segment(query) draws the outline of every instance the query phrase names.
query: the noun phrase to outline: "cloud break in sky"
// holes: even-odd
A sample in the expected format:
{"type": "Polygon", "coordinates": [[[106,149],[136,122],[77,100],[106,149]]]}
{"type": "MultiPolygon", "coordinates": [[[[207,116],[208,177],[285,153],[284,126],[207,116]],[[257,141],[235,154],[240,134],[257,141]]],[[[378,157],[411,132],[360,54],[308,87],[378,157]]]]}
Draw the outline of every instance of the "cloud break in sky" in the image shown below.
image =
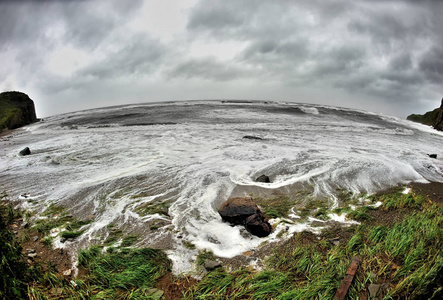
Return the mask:
{"type": "Polygon", "coordinates": [[[26,93],[35,101],[39,117],[89,108],[123,104],[180,100],[221,99],[247,99],[304,102],[358,108],[403,117],[411,113],[420,113],[439,107],[443,89],[443,1],[373,0],[297,0],[213,0],[209,1],[185,0],[132,1],[109,0],[78,1],[70,0],[0,1],[0,91],[18,90],[26,93]]]}

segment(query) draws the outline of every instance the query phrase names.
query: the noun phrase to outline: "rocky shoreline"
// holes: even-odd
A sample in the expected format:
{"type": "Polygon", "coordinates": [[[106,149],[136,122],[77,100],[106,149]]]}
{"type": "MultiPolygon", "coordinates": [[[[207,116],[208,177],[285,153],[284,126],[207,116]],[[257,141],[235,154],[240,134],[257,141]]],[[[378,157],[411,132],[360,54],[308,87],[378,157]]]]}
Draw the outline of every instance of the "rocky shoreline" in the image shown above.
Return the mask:
{"type": "MultiPolygon", "coordinates": [[[[24,259],[30,266],[41,265],[45,271],[56,271],[56,275],[68,282],[77,280],[88,276],[88,270],[81,267],[78,276],[74,277],[72,270],[73,257],[66,251],[59,249],[53,249],[45,240],[44,236],[33,228],[22,216],[9,225],[17,240],[21,241],[24,259]]],[[[249,251],[230,259],[211,257],[211,259],[221,264],[221,269],[235,272],[251,265],[251,261],[264,261],[264,258],[277,254],[287,248],[299,244],[301,236],[306,243],[317,243],[323,241],[335,246],[348,245],[358,231],[359,225],[343,226],[336,222],[330,222],[328,228],[322,229],[318,235],[310,233],[298,233],[286,240],[266,244],[257,249],[249,251]]],[[[372,227],[381,226],[388,228],[404,221],[407,216],[417,209],[412,206],[395,209],[388,209],[382,208],[369,210],[366,217],[358,221],[372,227]]],[[[157,289],[163,290],[162,299],[180,299],[183,293],[194,289],[201,283],[189,277],[176,277],[167,272],[157,283],[157,289]]],[[[429,183],[411,183],[406,186],[413,195],[425,198],[424,206],[432,205],[443,208],[443,183],[439,182],[429,183]]],[[[383,199],[384,195],[389,195],[395,191],[399,191],[399,186],[377,193],[377,199],[383,199]]],[[[59,293],[67,293],[64,289],[53,288],[45,292],[55,296],[59,293]]],[[[266,265],[257,265],[258,271],[266,265]]],[[[402,185],[401,189],[406,188],[402,185]]],[[[208,274],[212,273],[211,269],[208,274]]]]}

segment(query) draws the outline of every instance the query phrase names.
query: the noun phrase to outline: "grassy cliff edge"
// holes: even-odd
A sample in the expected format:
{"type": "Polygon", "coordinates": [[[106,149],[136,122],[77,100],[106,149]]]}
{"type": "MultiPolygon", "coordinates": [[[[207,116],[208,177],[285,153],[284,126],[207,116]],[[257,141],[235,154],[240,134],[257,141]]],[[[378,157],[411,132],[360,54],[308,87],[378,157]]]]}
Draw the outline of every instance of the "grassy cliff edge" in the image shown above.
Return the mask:
{"type": "Polygon", "coordinates": [[[6,92],[0,93],[0,131],[8,129],[14,129],[19,127],[24,126],[37,121],[35,110],[34,102],[25,94],[20,92],[13,91],[11,92],[6,92]]]}

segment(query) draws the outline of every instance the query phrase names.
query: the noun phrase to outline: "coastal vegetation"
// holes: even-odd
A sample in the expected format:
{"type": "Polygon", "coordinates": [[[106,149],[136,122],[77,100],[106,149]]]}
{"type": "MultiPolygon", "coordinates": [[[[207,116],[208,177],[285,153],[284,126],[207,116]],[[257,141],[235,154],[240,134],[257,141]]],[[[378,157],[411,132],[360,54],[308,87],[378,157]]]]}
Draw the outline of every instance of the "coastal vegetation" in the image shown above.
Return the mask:
{"type": "Polygon", "coordinates": [[[412,114],[407,117],[408,120],[420,123],[431,126],[440,131],[443,131],[443,100],[442,98],[441,106],[431,111],[429,111],[422,115],[418,114],[412,114]]]}
{"type": "MultiPolygon", "coordinates": [[[[168,299],[182,298],[187,299],[332,299],[345,275],[353,257],[359,257],[361,262],[345,299],[367,299],[368,294],[375,293],[379,299],[441,299],[443,295],[443,203],[440,198],[432,200],[432,195],[413,190],[404,193],[404,186],[374,195],[361,197],[365,199],[365,204],[352,208],[347,205],[336,209],[333,213],[346,213],[348,217],[360,223],[347,227],[331,225],[318,234],[305,231],[296,233],[287,240],[273,247],[260,272],[245,265],[232,271],[222,267],[209,271],[198,281],[193,281],[191,285],[185,285],[183,277],[172,277],[169,285],[174,287],[175,294],[171,295],[162,285],[166,278],[171,278],[171,262],[161,250],[131,247],[137,240],[137,236],[122,237],[122,231],[112,229],[108,239],[123,239],[123,242],[114,247],[107,247],[112,241],[83,250],[78,254],[79,276],[70,279],[50,267],[44,270],[33,264],[29,265],[23,259],[23,250],[11,231],[11,226],[20,215],[8,205],[1,205],[1,244],[2,258],[2,298],[18,295],[32,299],[168,299]]],[[[55,215],[71,224],[78,222],[68,216],[62,208],[54,206],[47,210],[48,222],[55,215]]],[[[201,250],[196,259],[196,265],[202,266],[206,260],[218,260],[211,251],[201,250]]],[[[282,216],[287,215],[286,204],[272,208],[272,202],[269,198],[264,202],[267,206],[266,211],[274,211],[282,216]]],[[[79,228],[74,227],[73,232],[78,232],[79,228]]]]}
{"type": "Polygon", "coordinates": [[[14,92],[6,92],[0,93],[0,131],[8,129],[14,129],[37,121],[35,110],[34,103],[26,94],[19,92],[12,91],[14,92]]]}

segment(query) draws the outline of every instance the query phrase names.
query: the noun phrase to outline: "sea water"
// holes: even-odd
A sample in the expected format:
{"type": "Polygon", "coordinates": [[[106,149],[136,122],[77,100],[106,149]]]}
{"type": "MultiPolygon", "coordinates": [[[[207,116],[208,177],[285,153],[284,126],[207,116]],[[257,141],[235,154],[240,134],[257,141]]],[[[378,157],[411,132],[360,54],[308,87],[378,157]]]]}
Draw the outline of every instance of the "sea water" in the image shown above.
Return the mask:
{"type": "MultiPolygon", "coordinates": [[[[54,116],[13,132],[11,136],[2,138],[0,153],[0,188],[8,192],[10,200],[18,201],[23,208],[35,212],[37,219],[51,205],[61,206],[78,219],[91,219],[92,223],[85,226],[83,235],[74,240],[63,242],[57,240],[55,246],[69,248],[74,252],[89,245],[102,243],[110,235],[110,228],[119,228],[126,234],[134,234],[140,237],[136,246],[147,246],[165,249],[173,262],[175,273],[189,272],[196,266],[193,262],[198,251],[206,249],[221,257],[232,257],[257,247],[265,241],[275,241],[284,237],[277,234],[280,226],[284,226],[288,237],[295,231],[319,230],[310,223],[316,218],[300,221],[295,209],[290,213],[289,224],[277,225],[279,220],[271,220],[277,227],[269,237],[261,238],[248,235],[240,225],[234,227],[222,222],[217,210],[224,201],[233,196],[264,195],[276,190],[294,193],[299,189],[307,189],[303,202],[318,198],[327,199],[327,206],[331,209],[339,205],[338,191],[354,193],[373,193],[390,186],[412,182],[443,181],[442,145],[443,134],[428,127],[393,117],[349,109],[316,105],[273,102],[223,101],[190,101],[181,102],[132,105],[97,109],[54,116]],[[263,173],[271,178],[271,183],[259,183],[254,180],[263,173]],[[20,157],[19,151],[28,146],[33,154],[20,157]],[[430,153],[439,155],[437,159],[429,158],[430,153]],[[186,243],[195,245],[195,249],[186,248],[186,243]]],[[[331,214],[338,222],[349,222],[342,216],[331,214]]]]}

